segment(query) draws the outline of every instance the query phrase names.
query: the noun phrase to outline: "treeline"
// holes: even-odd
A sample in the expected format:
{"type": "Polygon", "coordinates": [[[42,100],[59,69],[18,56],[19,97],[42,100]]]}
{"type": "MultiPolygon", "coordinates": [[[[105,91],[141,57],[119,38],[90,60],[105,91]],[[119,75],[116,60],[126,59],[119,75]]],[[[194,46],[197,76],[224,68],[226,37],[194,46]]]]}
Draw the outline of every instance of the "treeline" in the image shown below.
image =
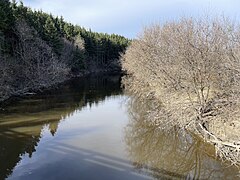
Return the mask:
{"type": "Polygon", "coordinates": [[[15,1],[9,2],[9,0],[0,0],[0,88],[0,100],[5,99],[11,95],[26,92],[32,89],[38,89],[42,87],[49,86],[64,80],[70,75],[74,75],[88,71],[111,70],[120,70],[118,59],[120,54],[125,50],[130,41],[122,36],[113,34],[97,33],[79,26],[66,22],[63,17],[56,17],[51,14],[47,14],[40,10],[33,10],[29,7],[25,7],[21,1],[19,4],[15,1]]]}

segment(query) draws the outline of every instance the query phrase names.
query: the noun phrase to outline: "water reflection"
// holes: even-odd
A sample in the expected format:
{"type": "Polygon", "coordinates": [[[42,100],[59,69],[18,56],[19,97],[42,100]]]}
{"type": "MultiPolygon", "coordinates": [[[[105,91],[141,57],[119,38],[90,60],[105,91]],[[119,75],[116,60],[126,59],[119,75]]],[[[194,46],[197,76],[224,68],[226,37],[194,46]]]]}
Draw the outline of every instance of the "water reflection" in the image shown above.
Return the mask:
{"type": "Polygon", "coordinates": [[[55,90],[51,91],[35,96],[25,98],[13,104],[9,104],[0,114],[0,178],[32,180],[45,179],[148,179],[156,178],[157,179],[228,179],[237,179],[236,175],[237,170],[233,168],[228,168],[215,159],[213,147],[206,144],[190,133],[184,132],[180,132],[174,129],[169,132],[164,132],[149,123],[149,119],[146,115],[149,107],[147,103],[141,105],[136,101],[131,101],[129,108],[130,120],[124,112],[126,107],[122,109],[118,106],[123,97],[120,87],[120,77],[116,76],[106,77],[92,77],[74,80],[55,90]],[[124,135],[121,130],[129,123],[124,135]],[[123,138],[127,144],[128,151],[124,151],[127,145],[123,142],[123,138]],[[130,156],[129,160],[127,157],[127,152],[130,156]]]}
{"type": "Polygon", "coordinates": [[[189,132],[184,131],[180,131],[175,128],[167,132],[165,132],[156,126],[150,123],[151,121],[147,115],[148,109],[146,103],[142,104],[137,99],[132,99],[129,103],[130,122],[126,128],[126,132],[125,139],[130,158],[134,163],[136,169],[143,173],[146,173],[157,179],[239,179],[237,168],[230,167],[215,158],[215,152],[214,147],[204,142],[189,132]]]}
{"type": "Polygon", "coordinates": [[[116,95],[121,93],[120,84],[120,75],[114,76],[98,76],[76,79],[63,85],[59,88],[52,91],[45,92],[39,95],[30,97],[30,96],[11,104],[5,105],[4,110],[0,112],[0,179],[4,179],[12,173],[14,168],[21,159],[22,155],[28,154],[30,158],[36,150],[36,147],[41,138],[42,130],[48,128],[52,135],[54,136],[58,128],[59,122],[69,116],[74,112],[87,106],[90,107],[99,103],[109,96],[116,95]]]}

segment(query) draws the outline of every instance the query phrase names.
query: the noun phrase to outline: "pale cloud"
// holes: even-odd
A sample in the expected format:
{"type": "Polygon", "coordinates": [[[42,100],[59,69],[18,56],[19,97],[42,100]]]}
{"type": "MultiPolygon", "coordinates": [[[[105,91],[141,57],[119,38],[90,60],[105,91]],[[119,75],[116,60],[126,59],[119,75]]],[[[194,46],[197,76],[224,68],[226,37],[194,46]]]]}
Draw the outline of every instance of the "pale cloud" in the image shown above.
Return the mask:
{"type": "Polygon", "coordinates": [[[240,1],[236,0],[164,0],[100,0],[29,0],[23,0],[24,4],[35,9],[42,9],[43,11],[50,12],[55,15],[62,15],[68,21],[100,32],[115,33],[124,35],[128,37],[136,37],[137,32],[141,31],[142,26],[155,22],[163,22],[167,20],[178,19],[181,15],[190,16],[197,16],[201,15],[207,11],[214,14],[223,14],[239,20],[240,1]]]}

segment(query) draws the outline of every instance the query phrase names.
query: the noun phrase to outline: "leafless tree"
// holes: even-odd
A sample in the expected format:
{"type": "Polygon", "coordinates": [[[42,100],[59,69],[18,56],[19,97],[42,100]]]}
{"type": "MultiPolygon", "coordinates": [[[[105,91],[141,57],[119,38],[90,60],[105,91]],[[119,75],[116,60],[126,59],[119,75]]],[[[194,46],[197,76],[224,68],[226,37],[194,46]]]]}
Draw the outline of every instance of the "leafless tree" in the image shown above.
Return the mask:
{"type": "Polygon", "coordinates": [[[78,36],[72,41],[70,41],[64,38],[63,39],[63,47],[62,52],[60,57],[60,61],[66,64],[72,61],[74,57],[74,53],[77,49],[83,53],[84,53],[85,49],[84,40],[82,37],[78,36]]]}
{"type": "Polygon", "coordinates": [[[155,103],[152,108],[158,109],[158,113],[152,115],[152,119],[163,128],[167,128],[175,125],[186,128],[194,129],[207,140],[216,145],[219,155],[226,159],[231,160],[233,164],[240,165],[240,145],[239,141],[240,137],[239,131],[240,125],[240,27],[225,17],[221,18],[207,18],[198,20],[190,18],[184,18],[177,22],[170,22],[163,25],[154,25],[144,30],[137,40],[134,40],[122,58],[123,69],[127,71],[129,75],[124,81],[126,89],[132,92],[140,98],[155,98],[155,103]]]}
{"type": "Polygon", "coordinates": [[[52,50],[43,40],[38,37],[36,32],[28,26],[26,22],[22,21],[18,21],[16,24],[17,33],[19,40],[18,51],[16,51],[21,59],[20,60],[25,68],[25,75],[29,84],[33,83],[31,84],[42,86],[48,86],[53,83],[61,81],[61,79],[65,79],[65,77],[68,73],[68,69],[66,65],[59,60],[52,51],[52,50]]]}
{"type": "Polygon", "coordinates": [[[66,79],[66,78],[69,73],[69,69],[65,63],[60,61],[57,57],[53,52],[51,47],[37,35],[37,32],[32,28],[23,20],[17,20],[15,26],[15,33],[18,38],[16,43],[16,47],[12,56],[11,55],[1,54],[0,59],[0,76],[1,74],[0,83],[0,100],[3,100],[7,98],[12,95],[16,95],[26,93],[26,92],[44,87],[48,87],[62,81],[66,79]]]}

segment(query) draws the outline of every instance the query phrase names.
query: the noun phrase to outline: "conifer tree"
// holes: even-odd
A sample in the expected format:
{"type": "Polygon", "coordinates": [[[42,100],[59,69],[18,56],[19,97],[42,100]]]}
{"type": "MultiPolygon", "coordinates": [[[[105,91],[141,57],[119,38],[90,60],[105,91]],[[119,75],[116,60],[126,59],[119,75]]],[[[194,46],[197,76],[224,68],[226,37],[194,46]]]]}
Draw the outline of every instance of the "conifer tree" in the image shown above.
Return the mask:
{"type": "Polygon", "coordinates": [[[61,50],[62,46],[62,42],[61,42],[59,34],[54,22],[52,18],[51,17],[50,15],[46,20],[44,28],[45,30],[45,41],[46,39],[48,43],[49,41],[49,44],[53,47],[55,52],[59,55],[60,55],[61,50]]]}
{"type": "Polygon", "coordinates": [[[14,22],[13,17],[12,10],[10,6],[10,2],[7,0],[1,0],[0,3],[0,31],[7,33],[8,30],[10,29],[14,22]]]}

